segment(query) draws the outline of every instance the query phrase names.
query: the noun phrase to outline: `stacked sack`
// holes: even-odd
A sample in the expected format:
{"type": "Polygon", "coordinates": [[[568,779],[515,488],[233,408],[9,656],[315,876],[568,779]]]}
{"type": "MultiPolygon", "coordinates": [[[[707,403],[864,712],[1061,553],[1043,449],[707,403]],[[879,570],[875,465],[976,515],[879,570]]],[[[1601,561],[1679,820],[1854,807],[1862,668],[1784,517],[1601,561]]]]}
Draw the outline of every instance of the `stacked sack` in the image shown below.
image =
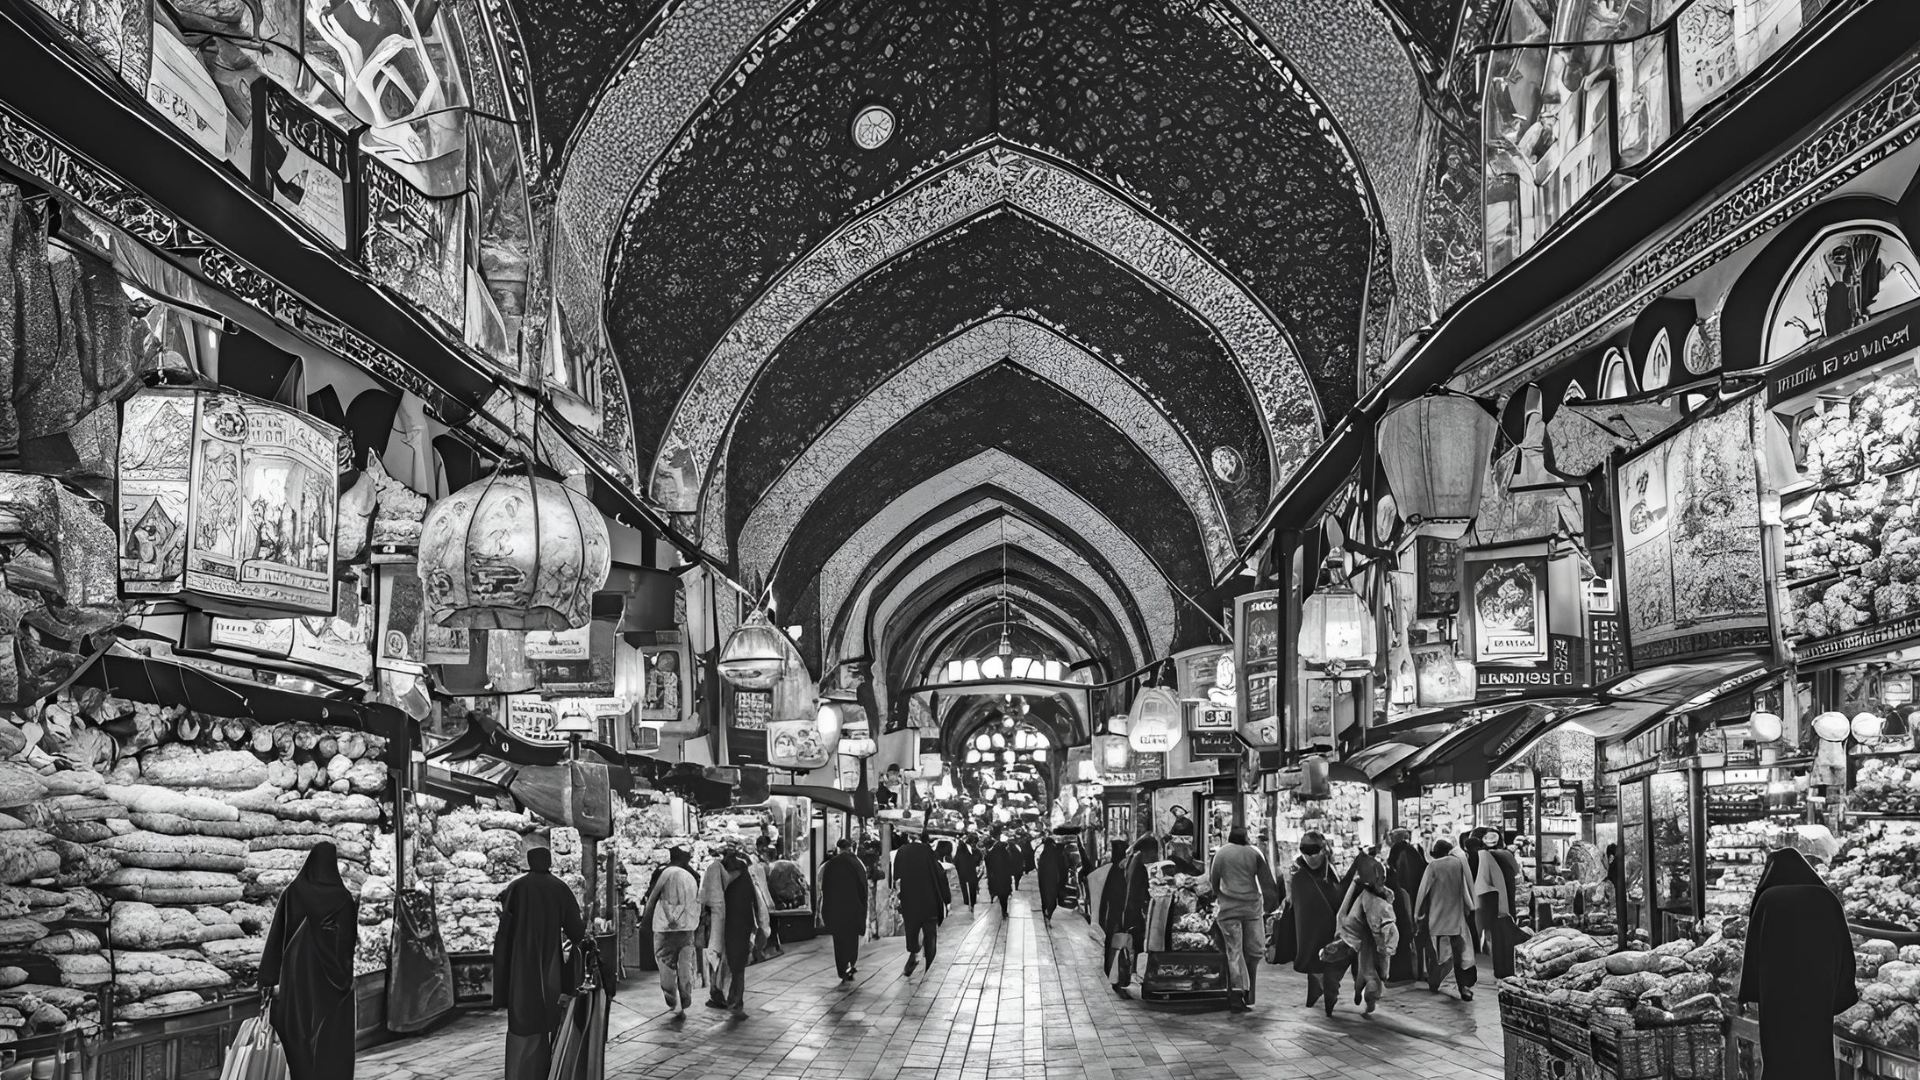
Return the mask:
{"type": "Polygon", "coordinates": [[[498,926],[498,897],[508,883],[524,871],[523,852],[536,825],[528,815],[463,807],[439,814],[430,831],[419,834],[414,871],[421,882],[434,890],[441,932],[449,954],[491,951],[498,926]]]}

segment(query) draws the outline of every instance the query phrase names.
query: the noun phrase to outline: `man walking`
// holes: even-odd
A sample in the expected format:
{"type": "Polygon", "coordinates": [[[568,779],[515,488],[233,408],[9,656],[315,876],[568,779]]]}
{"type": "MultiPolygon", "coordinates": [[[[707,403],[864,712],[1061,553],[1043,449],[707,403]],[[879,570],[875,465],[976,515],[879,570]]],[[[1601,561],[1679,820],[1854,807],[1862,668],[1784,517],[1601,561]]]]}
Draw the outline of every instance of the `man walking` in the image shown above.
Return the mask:
{"type": "Polygon", "coordinates": [[[996,834],[996,838],[985,859],[990,897],[998,902],[1004,919],[1009,915],[1009,899],[1022,860],[1016,847],[996,834]]]}
{"type": "Polygon", "coordinates": [[[1229,980],[1229,1010],[1244,1013],[1253,1001],[1257,966],[1265,950],[1264,916],[1279,904],[1280,890],[1262,854],[1249,845],[1246,828],[1237,826],[1230,830],[1227,843],[1213,859],[1208,877],[1217,899],[1215,918],[1224,940],[1229,980]]]}
{"type": "Polygon", "coordinates": [[[724,958],[728,991],[725,1001],[717,1006],[728,1008],[736,1019],[748,1018],[744,1006],[744,977],[755,935],[766,935],[770,930],[770,917],[755,886],[748,864],[736,844],[730,843],[711,869],[719,897],[717,905],[710,895],[705,897],[710,926],[719,939],[719,950],[724,958]]]}
{"type": "Polygon", "coordinates": [[[867,889],[867,867],[854,852],[851,840],[842,839],[837,842],[837,853],[824,864],[821,873],[821,900],[823,920],[833,942],[836,971],[842,982],[852,979],[857,972],[859,939],[866,926],[867,889]]]}
{"type": "Polygon", "coordinates": [[[939,926],[951,897],[944,869],[923,839],[915,835],[895,852],[893,863],[894,886],[908,951],[904,974],[910,975],[916,970],[923,942],[929,967],[937,955],[939,926]]]}
{"type": "Polygon", "coordinates": [[[563,996],[574,988],[564,985],[562,948],[569,942],[577,946],[585,939],[585,926],[573,891],[551,873],[551,851],[536,847],[526,852],[528,872],[508,885],[500,896],[501,910],[493,955],[495,1004],[508,1010],[505,1080],[547,1080],[553,1041],[563,1019],[563,996]]]}
{"type": "Polygon", "coordinates": [[[670,862],[656,877],[647,897],[647,904],[653,914],[653,942],[662,991],[673,1020],[683,1019],[692,998],[693,976],[697,960],[693,940],[701,915],[699,884],[691,869],[691,854],[686,848],[677,846],[669,850],[670,862]]]}
{"type": "Polygon", "coordinates": [[[977,893],[981,867],[981,853],[975,845],[971,836],[962,836],[953,854],[952,862],[960,887],[962,901],[971,913],[977,901],[977,893]]]}

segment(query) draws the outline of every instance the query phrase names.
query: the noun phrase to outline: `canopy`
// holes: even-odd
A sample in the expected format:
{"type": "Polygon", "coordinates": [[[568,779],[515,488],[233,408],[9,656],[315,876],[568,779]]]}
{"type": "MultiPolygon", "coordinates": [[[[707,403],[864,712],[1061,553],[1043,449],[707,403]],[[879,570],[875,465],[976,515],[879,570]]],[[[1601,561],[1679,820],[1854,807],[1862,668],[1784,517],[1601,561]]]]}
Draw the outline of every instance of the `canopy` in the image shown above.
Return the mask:
{"type": "MultiPolygon", "coordinates": [[[[1329,764],[1328,774],[1329,780],[1356,782],[1372,785],[1378,777],[1421,750],[1425,744],[1395,740],[1390,740],[1368,746],[1350,755],[1346,759],[1329,764]]],[[[1440,736],[1437,730],[1433,737],[1440,736]]]]}
{"type": "Polygon", "coordinates": [[[1412,785],[1461,784],[1484,780],[1504,764],[1509,754],[1523,746],[1549,723],[1565,701],[1550,704],[1545,702],[1491,703],[1484,710],[1490,714],[1477,721],[1462,724],[1416,752],[1403,757],[1398,764],[1376,776],[1375,785],[1399,787],[1412,785]]]}
{"type": "Polygon", "coordinates": [[[873,816],[871,809],[864,815],[855,803],[855,793],[821,785],[784,785],[776,784],[769,787],[770,795],[808,798],[817,804],[830,807],[852,815],[869,818],[873,816]]]}

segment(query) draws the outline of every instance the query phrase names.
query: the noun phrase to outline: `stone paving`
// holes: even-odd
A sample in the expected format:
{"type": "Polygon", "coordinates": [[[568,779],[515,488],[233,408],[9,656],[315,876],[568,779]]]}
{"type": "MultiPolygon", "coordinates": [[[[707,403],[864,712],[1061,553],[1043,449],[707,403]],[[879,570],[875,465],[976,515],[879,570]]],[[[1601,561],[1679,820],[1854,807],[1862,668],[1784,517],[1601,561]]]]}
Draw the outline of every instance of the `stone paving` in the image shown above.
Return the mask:
{"type": "MultiPolygon", "coordinates": [[[[1416,988],[1390,989],[1374,1016],[1363,1016],[1348,994],[1332,1018],[1305,1008],[1305,977],[1262,968],[1259,1003],[1249,1015],[1166,1012],[1114,996],[1102,975],[1100,946],[1080,916],[1062,909],[1047,928],[1029,891],[1015,896],[1010,920],[983,903],[975,916],[959,910],[942,929],[942,951],[932,967],[904,977],[902,938],[863,943],[859,977],[850,985],[837,982],[827,939],[789,945],[784,956],[748,969],[745,1021],[697,1005],[683,1022],[670,1022],[653,974],[637,974],[624,985],[612,1008],[606,1076],[687,1080],[1139,1080],[1477,1080],[1502,1077],[1502,1039],[1491,986],[1471,1004],[1416,988]]],[[[356,1080],[501,1080],[504,1016],[478,1010],[424,1036],[400,1040],[360,1055],[356,1080]]]]}

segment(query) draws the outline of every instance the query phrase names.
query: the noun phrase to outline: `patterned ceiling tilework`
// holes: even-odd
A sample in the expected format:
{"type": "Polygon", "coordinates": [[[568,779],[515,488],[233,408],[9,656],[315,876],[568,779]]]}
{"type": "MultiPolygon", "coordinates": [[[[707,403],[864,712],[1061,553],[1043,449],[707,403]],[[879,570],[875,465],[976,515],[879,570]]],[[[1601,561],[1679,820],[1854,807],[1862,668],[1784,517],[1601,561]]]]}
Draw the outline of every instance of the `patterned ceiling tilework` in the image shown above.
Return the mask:
{"type": "MultiPolygon", "coordinates": [[[[1021,535],[1044,531],[1043,525],[1027,519],[1021,509],[997,499],[985,499],[916,525],[914,535],[877,563],[871,554],[850,581],[844,575],[845,564],[833,565],[849,552],[844,546],[823,574],[821,581],[823,629],[830,634],[840,634],[841,655],[859,655],[847,652],[848,639],[862,634],[874,588],[902,564],[920,552],[944,530],[951,530],[959,521],[991,516],[984,528],[993,530],[1004,520],[1009,544],[1021,535]]],[[[1056,484],[1031,488],[1020,493],[1041,504],[1065,530],[1060,536],[1075,539],[1099,556],[1104,566],[1096,566],[1080,555],[1069,569],[1085,568],[1105,580],[1110,573],[1132,599],[1131,608],[1140,612],[1148,627],[1165,626],[1170,631],[1177,614],[1171,590],[1145,554],[1106,519],[1056,484]],[[1077,532],[1077,526],[1091,523],[1095,532],[1077,532]]]]}
{"type": "Polygon", "coordinates": [[[1461,369],[1476,393],[1494,386],[1511,390],[1538,367],[1571,350],[1598,340],[1609,328],[1636,315],[1649,303],[1732,255],[1736,250],[1780,227],[1894,153],[1920,140],[1920,61],[1915,61],[1780,157],[1702,207],[1623,266],[1604,275],[1533,321],[1528,328],[1461,369]]]}
{"type": "MultiPolygon", "coordinates": [[[[998,547],[957,562],[938,578],[929,578],[911,593],[900,592],[891,618],[875,618],[874,671],[885,673],[885,678],[875,679],[875,691],[884,716],[889,686],[899,685],[905,664],[912,659],[901,644],[913,639],[929,608],[944,601],[958,591],[989,581],[997,585],[1001,577],[998,547]]],[[[1023,550],[1013,550],[1008,557],[1008,581],[1028,585],[1077,614],[1080,620],[1104,628],[1102,639],[1112,651],[1107,654],[1112,665],[1122,670],[1133,670],[1152,658],[1130,650],[1129,636],[1114,621],[1113,611],[1091,593],[1086,584],[1062,569],[1023,550]]]]}
{"type": "Polygon", "coordinates": [[[1448,55],[1453,43],[1456,24],[1460,12],[1461,0],[1373,0],[1392,15],[1396,28],[1407,36],[1407,47],[1419,50],[1430,64],[1448,55]]]}
{"type": "Polygon", "coordinates": [[[511,0],[526,48],[535,105],[545,145],[544,164],[551,168],[571,132],[579,124],[593,96],[619,62],[624,49],[651,21],[661,2],[582,3],[577,0],[511,0]]]}
{"type": "Polygon", "coordinates": [[[1381,379],[1399,341],[1400,331],[1390,251],[1377,247],[1370,272],[1358,378],[1360,390],[1363,394],[1381,379]]]}
{"type": "Polygon", "coordinates": [[[1311,392],[1284,334],[1245,293],[1193,249],[1162,231],[1154,221],[1073,174],[1002,147],[979,153],[846,227],[788,272],[752,306],[709,358],[677,409],[655,477],[653,495],[663,506],[689,506],[715,439],[733,422],[750,390],[749,412],[777,401],[780,420],[761,435],[786,444],[758,448],[756,461],[776,469],[863,391],[964,323],[994,310],[1040,309],[1043,321],[1071,327],[1076,338],[1102,347],[1107,361],[1139,380],[1199,446],[1231,445],[1249,463],[1248,479],[1223,493],[1234,521],[1264,508],[1268,451],[1286,447],[1281,477],[1290,472],[1322,433],[1311,392]],[[1145,274],[1159,289],[1094,256],[1088,246],[1145,274]],[[792,366],[772,353],[815,355],[816,367],[792,366]],[[1248,378],[1269,424],[1244,406],[1248,378]],[[809,409],[793,408],[794,393],[828,399],[809,409]],[[960,308],[983,292],[982,307],[960,308]]]}
{"type": "MultiPolygon", "coordinates": [[[[1195,518],[1205,523],[1211,567],[1217,575],[1233,556],[1233,533],[1217,501],[1206,459],[1129,380],[1072,341],[1035,322],[1003,315],[973,326],[931,350],[862,397],[794,460],[762,496],[752,499],[736,564],[747,573],[764,572],[786,539],[766,522],[793,522],[865,444],[933,398],[1004,359],[1031,372],[1092,406],[1129,437],[1156,464],[1182,495],[1195,518]]],[[[765,459],[763,444],[754,438],[756,414],[763,412],[750,406],[731,445],[753,449],[756,461],[765,459]]],[[[763,395],[780,403],[777,413],[790,414],[797,404],[781,393],[763,395]]],[[[748,484],[747,461],[736,474],[748,484]]]]}
{"type": "Polygon", "coordinates": [[[1001,4],[995,60],[1001,89],[998,114],[1002,134],[1118,180],[1203,246],[1286,318],[1306,366],[1318,376],[1327,411],[1336,416],[1350,406],[1361,289],[1376,226],[1363,179],[1330,117],[1292,69],[1252,48],[1237,18],[1205,0],[1062,0],[1049,4],[1001,4]]]}
{"type": "MultiPolygon", "coordinates": [[[[1207,589],[1210,579],[1199,526],[1165,478],[1123,435],[1092,410],[1034,376],[1002,364],[964,383],[873,440],[799,519],[777,564],[774,583],[783,595],[816,578],[832,554],[888,504],[927,480],[991,449],[1036,465],[1091,506],[1097,508],[1138,546],[1177,587],[1191,591],[1207,589]]],[[[976,485],[937,492],[938,501],[918,507],[920,514],[976,485]]],[[[1182,611],[1181,628],[1191,622],[1182,611]]]]}
{"type": "Polygon", "coordinates": [[[1445,312],[1484,282],[1484,218],[1481,203],[1481,153],[1477,142],[1450,125],[1437,122],[1429,125],[1429,170],[1422,252],[1428,289],[1436,315],[1445,312]]]}
{"type": "MultiPolygon", "coordinates": [[[[1009,551],[1017,549],[1054,566],[1083,584],[1106,608],[1136,655],[1168,655],[1173,629],[1170,594],[1162,587],[1167,610],[1155,611],[1133,608],[1124,594],[1113,589],[1072,545],[1017,518],[1006,523],[1006,541],[1009,551]],[[1150,629],[1151,638],[1144,643],[1135,631],[1135,610],[1150,629]],[[1143,643],[1153,650],[1144,652],[1143,643]]],[[[875,627],[887,625],[896,607],[967,558],[987,551],[997,559],[1001,545],[999,525],[990,522],[977,529],[893,562],[879,596],[865,590],[856,600],[848,636],[865,635],[869,611],[875,627]]],[[[1143,597],[1142,601],[1153,602],[1155,598],[1143,597]]]]}

